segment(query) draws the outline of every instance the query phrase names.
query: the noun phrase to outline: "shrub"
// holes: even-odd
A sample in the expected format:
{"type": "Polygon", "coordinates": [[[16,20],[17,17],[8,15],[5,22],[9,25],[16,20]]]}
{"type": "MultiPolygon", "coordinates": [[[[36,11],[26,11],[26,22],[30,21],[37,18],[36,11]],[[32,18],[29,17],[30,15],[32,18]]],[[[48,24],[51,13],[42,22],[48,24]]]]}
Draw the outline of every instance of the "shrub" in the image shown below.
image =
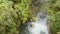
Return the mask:
{"type": "Polygon", "coordinates": [[[28,19],[29,17],[30,19],[30,12],[31,10],[29,6],[32,0],[15,0],[17,1],[13,0],[0,0],[0,34],[18,34],[19,32],[18,31],[18,27],[22,24],[20,23],[25,23],[28,19]]]}
{"type": "Polygon", "coordinates": [[[53,34],[58,34],[56,33],[60,31],[60,3],[59,5],[60,1],[60,0],[50,0],[48,4],[47,2],[47,11],[49,15],[50,20],[50,24],[51,32],[53,34]]]}

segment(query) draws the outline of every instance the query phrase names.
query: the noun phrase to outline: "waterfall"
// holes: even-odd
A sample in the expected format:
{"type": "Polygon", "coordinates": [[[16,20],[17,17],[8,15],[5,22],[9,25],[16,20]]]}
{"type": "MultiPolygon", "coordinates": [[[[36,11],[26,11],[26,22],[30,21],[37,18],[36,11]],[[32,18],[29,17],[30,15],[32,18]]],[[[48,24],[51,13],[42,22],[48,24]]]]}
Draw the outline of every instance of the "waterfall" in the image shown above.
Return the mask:
{"type": "Polygon", "coordinates": [[[27,25],[23,25],[23,28],[22,26],[20,34],[49,34],[48,26],[47,22],[48,24],[47,20],[48,21],[46,17],[46,14],[45,14],[41,12],[37,14],[37,18],[36,21],[32,22],[28,22],[28,24],[27,25]]]}
{"type": "Polygon", "coordinates": [[[30,22],[30,25],[28,26],[28,30],[30,34],[49,34],[49,32],[47,26],[47,19],[45,14],[39,13],[37,15],[37,20],[34,22],[30,22]],[[33,26],[30,26],[31,25],[33,26]]]}
{"type": "Polygon", "coordinates": [[[39,5],[38,10],[39,11],[37,15],[37,20],[34,22],[30,22],[28,26],[28,28],[29,34],[49,34],[48,26],[47,22],[48,23],[47,21],[49,20],[46,18],[46,14],[42,13],[44,12],[44,8],[43,8],[46,2],[50,0],[41,0],[39,5]]]}
{"type": "Polygon", "coordinates": [[[22,26],[20,30],[21,30],[20,33],[21,34],[49,34],[48,26],[47,22],[48,24],[47,20],[48,21],[46,17],[46,14],[45,14],[41,12],[37,14],[37,18],[36,21],[32,22],[28,22],[27,24],[22,26]]]}
{"type": "Polygon", "coordinates": [[[45,15],[42,11],[44,11],[43,9],[44,3],[48,1],[49,0],[42,0],[39,2],[41,2],[39,6],[38,11],[40,11],[42,12],[38,12],[36,21],[34,22],[28,22],[28,24],[23,26],[21,29],[20,34],[49,34],[48,25],[47,26],[48,21],[47,23],[46,13],[45,15]]]}

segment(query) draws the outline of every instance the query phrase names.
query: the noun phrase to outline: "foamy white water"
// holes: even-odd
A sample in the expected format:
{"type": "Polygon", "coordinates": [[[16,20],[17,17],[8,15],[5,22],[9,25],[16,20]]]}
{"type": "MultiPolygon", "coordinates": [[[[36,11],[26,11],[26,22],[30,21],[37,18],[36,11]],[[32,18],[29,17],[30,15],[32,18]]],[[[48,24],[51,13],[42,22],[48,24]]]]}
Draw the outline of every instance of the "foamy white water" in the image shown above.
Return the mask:
{"type": "Polygon", "coordinates": [[[49,34],[48,26],[47,25],[47,21],[46,14],[40,13],[43,12],[44,10],[41,8],[43,7],[44,3],[48,1],[49,0],[41,0],[40,3],[40,5],[38,9],[40,9],[38,10],[42,12],[39,13],[37,15],[37,20],[34,22],[28,22],[28,23],[25,27],[25,24],[21,29],[20,34],[49,34]],[[42,9],[42,11],[41,10],[42,9]]]}
{"type": "Polygon", "coordinates": [[[35,22],[31,22],[33,26],[34,27],[28,26],[28,31],[29,29],[30,34],[49,34],[49,32],[47,26],[47,19],[45,14],[39,13],[38,12],[37,19],[35,22]]]}

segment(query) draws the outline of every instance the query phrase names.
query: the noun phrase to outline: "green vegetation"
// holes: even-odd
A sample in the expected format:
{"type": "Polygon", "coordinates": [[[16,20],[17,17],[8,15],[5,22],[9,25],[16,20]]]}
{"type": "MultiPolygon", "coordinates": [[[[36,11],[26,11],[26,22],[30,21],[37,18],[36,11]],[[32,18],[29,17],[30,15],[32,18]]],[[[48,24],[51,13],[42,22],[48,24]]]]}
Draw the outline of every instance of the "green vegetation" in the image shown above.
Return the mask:
{"type": "MultiPolygon", "coordinates": [[[[31,16],[34,16],[35,14],[33,14],[33,13],[37,13],[37,12],[34,12],[38,10],[38,8],[37,8],[37,2],[35,3],[35,1],[33,3],[32,0],[0,0],[0,34],[19,34],[19,27],[21,26],[21,24],[25,24],[29,20],[33,21],[37,19],[31,16]],[[33,8],[34,10],[33,10],[33,13],[31,12],[31,8],[33,6],[33,8]],[[32,5],[32,6],[30,4],[34,3],[33,4],[36,4],[36,6],[35,5],[32,5]],[[37,9],[35,9],[36,7],[37,9]],[[30,19],[33,18],[33,19],[30,19]],[[30,7],[31,6],[31,7],[30,7]],[[33,14],[33,15],[32,14],[33,14]]],[[[46,4],[46,8],[47,8],[47,13],[49,16],[48,16],[50,20],[50,29],[51,29],[51,34],[57,34],[57,32],[60,32],[60,0],[49,0],[49,2],[46,4]]],[[[45,10],[45,8],[43,8],[44,10],[43,11],[45,10]]]]}
{"type": "Polygon", "coordinates": [[[0,0],[0,34],[19,34],[19,30],[18,32],[19,27],[21,24],[21,23],[25,24],[27,22],[25,21],[29,21],[27,20],[31,18],[30,15],[31,10],[29,6],[32,1],[33,0],[0,0]]]}
{"type": "Polygon", "coordinates": [[[51,32],[53,34],[57,34],[57,32],[60,32],[60,0],[49,0],[49,3],[47,3],[47,7],[48,5],[47,9],[50,20],[50,24],[51,32]]]}

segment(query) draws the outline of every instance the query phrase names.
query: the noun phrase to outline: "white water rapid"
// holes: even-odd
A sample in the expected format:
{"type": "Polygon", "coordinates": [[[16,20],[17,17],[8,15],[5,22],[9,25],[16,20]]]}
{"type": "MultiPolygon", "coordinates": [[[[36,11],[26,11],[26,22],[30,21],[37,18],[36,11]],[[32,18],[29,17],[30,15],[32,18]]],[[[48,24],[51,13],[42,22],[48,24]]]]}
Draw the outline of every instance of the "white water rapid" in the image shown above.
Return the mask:
{"type": "Polygon", "coordinates": [[[45,14],[39,13],[38,12],[37,19],[35,22],[29,22],[32,23],[28,26],[28,30],[30,34],[49,34],[47,26],[47,19],[45,14]],[[31,25],[33,26],[30,26],[31,25]]]}
{"type": "Polygon", "coordinates": [[[38,12],[40,12],[40,13],[37,14],[37,20],[35,22],[28,22],[27,25],[22,25],[22,27],[20,27],[20,31],[19,34],[49,34],[49,26],[48,26],[48,22],[46,17],[46,14],[42,13],[43,11],[45,11],[43,8],[44,8],[45,3],[49,0],[42,0],[40,1],[39,8],[38,8],[38,12]],[[41,12],[40,11],[41,11],[41,12]]]}

